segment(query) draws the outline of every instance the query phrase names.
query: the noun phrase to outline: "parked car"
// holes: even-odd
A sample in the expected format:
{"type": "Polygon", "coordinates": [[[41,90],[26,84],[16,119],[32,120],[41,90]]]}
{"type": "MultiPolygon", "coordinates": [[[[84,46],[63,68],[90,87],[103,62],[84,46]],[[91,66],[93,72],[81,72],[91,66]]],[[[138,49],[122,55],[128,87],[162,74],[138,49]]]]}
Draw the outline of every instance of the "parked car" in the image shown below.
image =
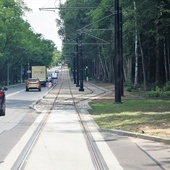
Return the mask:
{"type": "Polygon", "coordinates": [[[29,78],[26,83],[26,91],[29,91],[31,89],[39,89],[37,90],[41,91],[41,84],[39,79],[37,78],[29,78]]]}
{"type": "Polygon", "coordinates": [[[8,90],[6,87],[1,87],[0,85],[0,116],[5,116],[6,103],[5,92],[3,91],[8,90]]]}

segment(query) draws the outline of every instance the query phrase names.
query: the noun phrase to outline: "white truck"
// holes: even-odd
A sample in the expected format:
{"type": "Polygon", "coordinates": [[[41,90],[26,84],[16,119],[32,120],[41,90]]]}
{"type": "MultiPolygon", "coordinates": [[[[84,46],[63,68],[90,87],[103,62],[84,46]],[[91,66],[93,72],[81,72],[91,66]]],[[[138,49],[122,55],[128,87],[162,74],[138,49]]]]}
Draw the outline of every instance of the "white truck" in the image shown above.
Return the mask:
{"type": "Polygon", "coordinates": [[[32,72],[31,70],[32,76],[32,78],[37,78],[40,80],[41,86],[42,84],[45,88],[46,86],[47,72],[47,70],[46,66],[32,66],[32,72]]]}

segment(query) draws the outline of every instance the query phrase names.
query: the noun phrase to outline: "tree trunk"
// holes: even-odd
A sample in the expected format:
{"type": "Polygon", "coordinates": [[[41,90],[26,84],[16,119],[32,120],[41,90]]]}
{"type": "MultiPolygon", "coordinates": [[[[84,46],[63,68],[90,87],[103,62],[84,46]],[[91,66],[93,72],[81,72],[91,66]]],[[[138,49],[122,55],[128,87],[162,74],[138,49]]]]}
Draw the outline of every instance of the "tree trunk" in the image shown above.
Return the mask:
{"type": "Polygon", "coordinates": [[[145,65],[144,57],[142,45],[141,38],[140,34],[139,37],[139,44],[142,58],[142,62],[143,76],[144,90],[146,90],[146,78],[145,65]]]}
{"type": "Polygon", "coordinates": [[[135,18],[135,74],[134,83],[134,87],[136,87],[138,83],[138,55],[137,51],[138,41],[138,36],[137,23],[136,8],[136,4],[134,0],[134,4],[135,18]]]}
{"type": "Polygon", "coordinates": [[[104,62],[106,73],[106,77],[108,82],[110,82],[110,80],[111,74],[110,76],[111,72],[109,72],[109,66],[110,62],[109,64],[107,60],[106,61],[106,56],[104,54],[104,62]]]}
{"type": "Polygon", "coordinates": [[[130,56],[127,60],[127,82],[131,83],[132,81],[132,59],[130,56]]]}
{"type": "Polygon", "coordinates": [[[167,36],[167,55],[168,63],[168,67],[169,69],[168,68],[169,73],[168,76],[168,80],[170,80],[170,44],[169,33],[167,36]]]}
{"type": "Polygon", "coordinates": [[[103,61],[102,62],[101,53],[101,49],[99,45],[98,47],[98,53],[99,59],[101,66],[102,70],[100,74],[102,79],[102,81],[104,81],[106,76],[106,72],[103,61]],[[102,74],[103,72],[103,76],[102,74]]]}
{"type": "Polygon", "coordinates": [[[104,57],[103,61],[104,60],[105,69],[106,73],[106,81],[108,82],[109,77],[108,79],[109,71],[106,59],[104,57]]]}
{"type": "Polygon", "coordinates": [[[164,41],[164,61],[165,73],[166,83],[168,80],[168,71],[167,64],[166,51],[166,45],[164,41]]]}
{"type": "Polygon", "coordinates": [[[108,70],[109,83],[113,83],[114,81],[114,69],[113,65],[114,67],[113,61],[110,61],[109,64],[109,72],[108,70]]]}
{"type": "Polygon", "coordinates": [[[124,80],[126,83],[127,79],[127,73],[125,65],[127,65],[125,61],[123,63],[123,70],[124,80]]]}
{"type": "Polygon", "coordinates": [[[160,67],[159,63],[160,65],[159,60],[159,38],[158,29],[157,27],[156,40],[156,71],[155,69],[156,76],[155,74],[156,78],[156,83],[158,83],[160,79],[160,67]]]}

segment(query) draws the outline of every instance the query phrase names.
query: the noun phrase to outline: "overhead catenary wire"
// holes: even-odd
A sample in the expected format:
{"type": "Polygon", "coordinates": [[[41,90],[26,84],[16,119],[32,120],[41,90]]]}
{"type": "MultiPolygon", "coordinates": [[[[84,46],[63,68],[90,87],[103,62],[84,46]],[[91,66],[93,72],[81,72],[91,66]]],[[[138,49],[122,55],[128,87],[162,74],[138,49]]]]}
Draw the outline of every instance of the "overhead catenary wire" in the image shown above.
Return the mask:
{"type": "Polygon", "coordinates": [[[109,15],[108,15],[100,19],[89,24],[83,27],[78,30],[79,31],[92,25],[105,19],[114,15],[115,14],[111,14],[109,15]]]}
{"type": "Polygon", "coordinates": [[[88,34],[87,35],[92,37],[96,39],[104,42],[105,43],[109,44],[110,42],[104,40],[95,36],[88,33],[84,31],[83,32],[84,34],[88,34]]]}

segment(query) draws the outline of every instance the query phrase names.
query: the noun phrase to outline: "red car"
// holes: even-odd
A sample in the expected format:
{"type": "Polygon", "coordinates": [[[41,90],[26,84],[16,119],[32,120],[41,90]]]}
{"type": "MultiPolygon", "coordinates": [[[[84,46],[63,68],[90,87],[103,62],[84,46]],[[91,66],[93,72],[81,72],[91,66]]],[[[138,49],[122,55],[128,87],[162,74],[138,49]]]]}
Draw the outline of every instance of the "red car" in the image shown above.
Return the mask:
{"type": "Polygon", "coordinates": [[[5,116],[5,105],[6,107],[5,101],[6,103],[5,92],[4,91],[8,89],[5,87],[1,88],[3,87],[0,87],[0,116],[5,116]]]}

